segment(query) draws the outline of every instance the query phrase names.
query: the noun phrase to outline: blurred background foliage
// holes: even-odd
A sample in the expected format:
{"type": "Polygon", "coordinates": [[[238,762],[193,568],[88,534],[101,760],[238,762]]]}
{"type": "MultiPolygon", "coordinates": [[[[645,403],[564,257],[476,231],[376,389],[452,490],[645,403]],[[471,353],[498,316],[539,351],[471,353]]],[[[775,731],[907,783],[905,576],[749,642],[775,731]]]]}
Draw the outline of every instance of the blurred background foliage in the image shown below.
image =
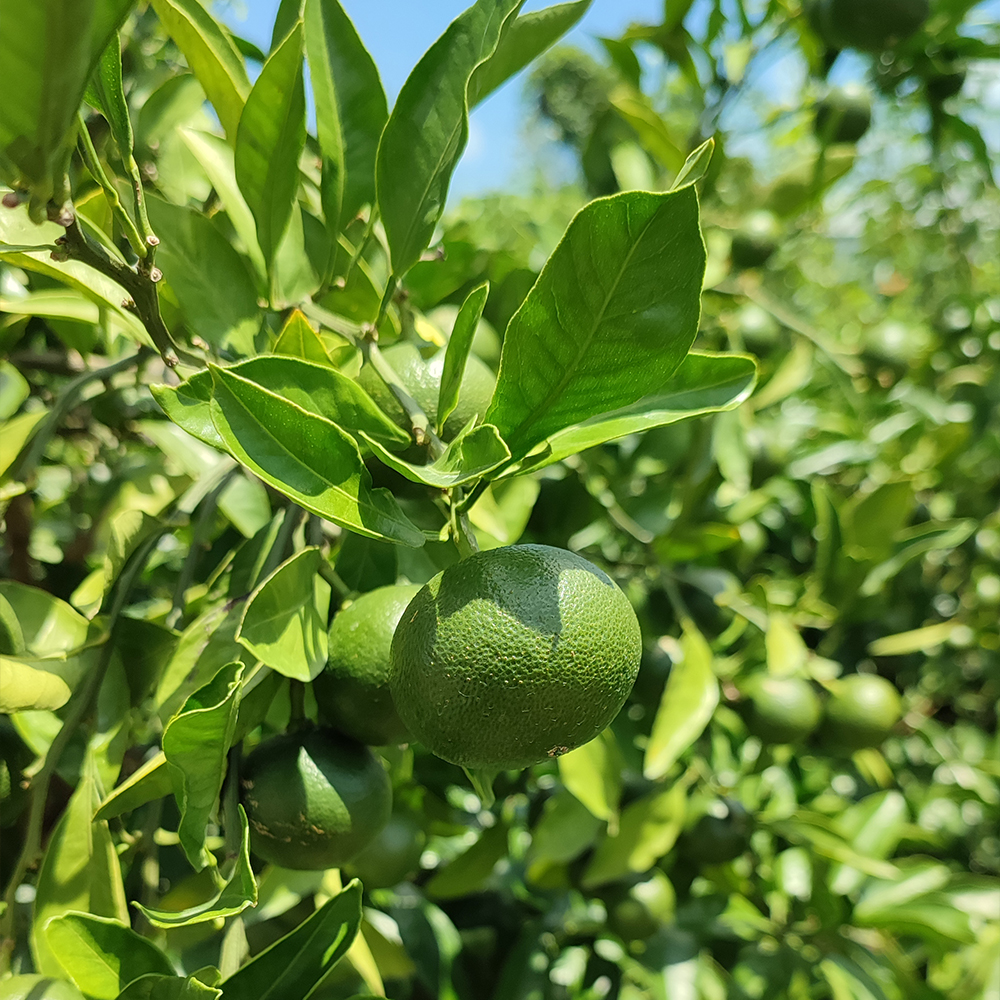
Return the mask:
{"type": "MultiPolygon", "coordinates": [[[[758,390],[740,409],[627,437],[489,491],[471,515],[483,545],[528,541],[568,547],[609,568],[639,611],[646,646],[639,680],[625,709],[603,738],[552,763],[498,779],[498,805],[484,810],[459,771],[416,748],[387,751],[399,816],[357,868],[366,885],[363,942],[314,996],[334,998],[381,990],[396,998],[735,1000],[992,1000],[1000,995],[1000,509],[1000,199],[996,187],[999,35],[995,4],[907,0],[877,7],[886,24],[864,22],[872,7],[856,2],[665,0],[661,23],[635,25],[591,51],[555,48],[534,67],[525,95],[539,158],[534,192],[463,200],[442,221],[439,259],[414,266],[396,322],[404,336],[428,347],[444,343],[464,294],[487,278],[492,288],[474,350],[495,367],[504,329],[572,215],[590,196],[667,186],[691,149],[712,136],[716,151],[701,189],[708,263],[698,349],[751,351],[762,366],[758,390]],[[885,678],[902,701],[883,728],[870,715],[837,730],[831,706],[852,676],[885,678]],[[834,142],[851,114],[857,142],[834,142]],[[553,188],[552,170],[577,177],[553,188]]],[[[85,375],[89,355],[113,357],[132,329],[116,305],[10,262],[0,265],[0,460],[6,516],[0,593],[29,583],[92,615],[127,516],[171,517],[211,471],[213,457],[163,418],[145,386],[162,372],[85,375]],[[60,427],[38,443],[29,477],[8,471],[42,413],[63,406],[60,427]]],[[[148,9],[130,19],[122,48],[142,181],[158,196],[166,324],[224,349],[245,350],[238,311],[254,314],[259,288],[192,130],[213,128],[200,88],[148,9]],[[182,256],[193,206],[209,222],[203,238],[232,256],[231,296],[212,305],[182,256]]],[[[221,618],[281,499],[239,471],[220,482],[208,514],[161,537],[127,609],[150,678],[176,655],[178,627],[221,618]],[[187,593],[185,621],[177,617],[176,592],[187,593]]],[[[260,872],[260,906],[230,921],[156,933],[186,972],[216,961],[237,922],[253,954],[299,923],[331,891],[323,873],[260,872]]],[[[184,909],[212,895],[212,882],[192,873],[177,843],[178,813],[169,797],[115,821],[129,892],[164,909],[184,909]],[[142,826],[154,831],[155,848],[133,836],[142,826]],[[158,879],[143,882],[155,854],[158,879]]],[[[345,535],[334,556],[338,573],[359,592],[404,578],[421,583],[455,555],[438,546],[397,551],[345,535]]],[[[52,737],[52,712],[26,712],[2,723],[4,814],[0,878],[8,877],[20,826],[20,775],[52,737]]],[[[348,286],[331,290],[318,305],[355,321],[374,318],[387,265],[376,241],[348,286]]],[[[128,730],[94,728],[108,747],[106,787],[157,743],[160,720],[136,699],[128,730]]],[[[114,226],[98,187],[76,162],[78,207],[94,227],[114,226]]],[[[290,704],[282,687],[246,746],[285,726],[290,704]]],[[[78,776],[84,745],[67,755],[52,795],[67,799],[78,776]]],[[[103,118],[87,120],[98,150],[116,160],[103,118]]],[[[289,279],[288,302],[313,292],[307,267],[289,279]]],[[[327,328],[323,344],[350,371],[351,351],[327,328]]],[[[283,317],[264,315],[272,341],[283,317]]]]}

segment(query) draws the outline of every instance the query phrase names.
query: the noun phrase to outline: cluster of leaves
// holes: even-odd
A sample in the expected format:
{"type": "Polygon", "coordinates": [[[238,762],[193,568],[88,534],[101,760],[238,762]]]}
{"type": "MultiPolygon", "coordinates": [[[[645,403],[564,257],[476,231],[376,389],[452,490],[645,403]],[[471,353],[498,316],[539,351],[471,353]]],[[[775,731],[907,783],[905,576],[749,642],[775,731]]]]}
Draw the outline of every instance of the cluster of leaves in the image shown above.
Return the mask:
{"type": "Polygon", "coordinates": [[[575,191],[463,204],[440,224],[450,174],[465,142],[468,109],[573,25],[588,5],[574,2],[526,16],[512,0],[481,0],[449,27],[414,70],[390,114],[373,64],[336,0],[282,3],[269,55],[230,34],[195,0],[155,0],[112,36],[129,7],[94,1],[90,47],[26,20],[0,34],[0,61],[36,51],[23,101],[0,100],[0,167],[28,204],[0,211],[1,491],[7,526],[0,618],[4,814],[5,962],[72,982],[90,997],[326,996],[627,998],[986,997],[997,986],[991,960],[1000,941],[1000,756],[994,711],[1000,686],[1000,527],[994,499],[1000,486],[998,196],[981,169],[945,145],[939,173],[921,162],[865,181],[798,120],[773,126],[802,162],[765,183],[751,163],[698,147],[767,40],[790,30],[815,66],[816,34],[780,3],[753,25],[669,3],[665,21],[607,41],[598,86],[580,85],[583,56],[562,60],[561,136],[577,149],[594,204],[575,191]],[[384,748],[403,839],[341,874],[285,871],[253,860],[235,786],[240,751],[283,729],[326,659],[328,615],[345,597],[403,579],[421,583],[469,549],[524,540],[568,547],[608,567],[638,608],[647,649],[629,705],[600,739],[551,763],[497,779],[497,805],[486,810],[458,770],[416,747],[384,748]],[[906,717],[883,747],[840,753],[817,736],[794,748],[748,733],[743,690],[760,674],[803,678],[820,693],[855,671],[887,675],[904,694],[906,717]],[[446,354],[434,419],[416,404],[378,346],[394,338],[446,354]],[[768,203],[787,229],[766,270],[735,271],[728,260],[730,234],[751,207],[768,203]],[[471,350],[500,372],[485,419],[441,440],[471,350]],[[644,79],[640,54],[651,44],[669,59],[660,95],[644,79]],[[402,427],[357,382],[362,368],[393,391],[402,427]],[[306,133],[303,52],[314,92],[317,135],[306,133]],[[701,184],[709,267],[700,237],[693,181],[701,184]],[[756,375],[746,347],[760,356],[762,386],[742,408],[756,375]],[[42,109],[75,101],[62,125],[42,109]],[[251,86],[245,59],[262,64],[251,86]]]}

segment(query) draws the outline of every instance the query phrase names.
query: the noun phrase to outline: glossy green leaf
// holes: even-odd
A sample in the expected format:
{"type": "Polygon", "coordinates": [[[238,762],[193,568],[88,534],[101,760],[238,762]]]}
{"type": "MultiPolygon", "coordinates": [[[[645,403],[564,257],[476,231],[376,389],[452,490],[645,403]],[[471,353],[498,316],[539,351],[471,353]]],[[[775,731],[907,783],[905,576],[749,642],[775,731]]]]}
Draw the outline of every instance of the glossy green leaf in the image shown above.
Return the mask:
{"type": "MultiPolygon", "coordinates": [[[[6,421],[16,413],[24,401],[30,394],[30,386],[18,370],[9,361],[3,360],[0,364],[0,421],[6,421]]],[[[0,308],[9,313],[9,307],[2,304],[4,298],[0,297],[0,308]]]]}
{"type": "MultiPolygon", "coordinates": [[[[231,454],[270,485],[314,513],[365,535],[419,547],[423,542],[423,535],[405,516],[388,490],[370,488],[370,478],[354,440],[332,421],[309,412],[290,401],[264,389],[231,370],[211,367],[214,386],[211,404],[212,421],[231,454]]],[[[290,363],[291,359],[268,358],[268,364],[290,363]]]]}
{"type": "Polygon", "coordinates": [[[1,0],[0,17],[5,29],[0,34],[0,79],[8,82],[0,109],[0,176],[32,189],[31,214],[35,221],[43,221],[47,202],[53,200],[60,205],[69,198],[64,181],[76,138],[77,113],[89,78],[108,42],[131,8],[135,0],[46,0],[22,6],[11,0],[1,0]]]}
{"type": "Polygon", "coordinates": [[[458,312],[446,350],[439,389],[437,415],[437,430],[439,434],[458,403],[460,387],[473,341],[489,292],[489,281],[475,288],[469,293],[458,312]]]}
{"type": "Polygon", "coordinates": [[[451,861],[431,878],[424,887],[427,894],[434,899],[451,899],[480,890],[488,880],[497,864],[508,852],[508,827],[500,822],[483,832],[477,841],[465,852],[451,861]]]}
{"type": "MultiPolygon", "coordinates": [[[[894,790],[888,790],[870,795],[846,809],[837,819],[837,828],[850,842],[853,849],[866,858],[881,859],[889,858],[905,832],[909,818],[906,802],[902,794],[894,790]]],[[[840,895],[847,895],[860,887],[864,880],[864,873],[847,865],[831,866],[828,880],[832,891],[840,895]]]]}
{"type": "Polygon", "coordinates": [[[558,791],[546,801],[541,817],[531,832],[532,838],[528,858],[532,866],[547,863],[564,863],[572,860],[593,843],[602,827],[602,821],[566,788],[558,791]]]}
{"type": "Polygon", "coordinates": [[[622,813],[617,836],[606,835],[598,844],[583,876],[583,884],[588,887],[597,886],[633,873],[644,872],[672,848],[681,831],[685,817],[687,789],[685,782],[677,782],[671,787],[652,792],[630,803],[622,813]]]}
{"type": "Polygon", "coordinates": [[[307,54],[316,109],[317,135],[323,156],[322,194],[327,226],[332,235],[355,216],[361,207],[375,202],[375,165],[379,139],[388,116],[387,104],[377,68],[338,0],[307,0],[305,9],[307,54]]]}
{"type": "Polygon", "coordinates": [[[392,454],[379,443],[362,432],[364,438],[382,462],[412,481],[442,489],[449,488],[478,480],[497,468],[509,459],[510,453],[493,425],[465,428],[434,462],[424,465],[410,463],[392,454]]]}
{"type": "Polygon", "coordinates": [[[306,131],[303,71],[303,27],[298,22],[279,47],[270,55],[247,100],[240,119],[235,148],[235,175],[241,191],[256,221],[257,239],[266,262],[271,267],[279,245],[290,223],[299,185],[299,159],[304,146],[306,131]]]}
{"type": "Polygon", "coordinates": [[[0,592],[0,655],[16,655],[23,654],[26,648],[22,629],[14,608],[4,595],[0,592]]]}
{"type": "Polygon", "coordinates": [[[714,150],[715,143],[714,139],[710,138],[697,147],[687,158],[672,182],[670,190],[678,190],[684,187],[694,184],[702,178],[708,170],[714,150]]]}
{"type": "Polygon", "coordinates": [[[591,5],[592,0],[574,0],[527,13],[505,21],[498,45],[489,59],[479,65],[473,73],[468,85],[468,104],[471,109],[547,49],[578,22],[591,5]]]}
{"type": "Polygon", "coordinates": [[[616,827],[622,787],[622,776],[623,764],[621,754],[612,731],[608,729],[587,744],[557,758],[559,774],[564,786],[597,818],[608,822],[612,829],[616,827]]]}
{"type": "Polygon", "coordinates": [[[322,554],[318,548],[312,547],[300,551],[284,562],[255,589],[247,601],[236,638],[251,654],[282,675],[304,682],[312,681],[324,668],[328,659],[327,632],[331,591],[329,584],[318,575],[322,554]]]}
{"type": "Polygon", "coordinates": [[[713,668],[713,657],[710,647],[693,622],[687,620],[680,643],[683,659],[673,664],[655,718],[645,753],[643,771],[645,778],[655,780],[664,777],[674,765],[680,756],[704,731],[719,701],[719,686],[713,668]]]}
{"type": "Polygon", "coordinates": [[[238,123],[251,88],[244,61],[227,30],[218,23],[198,0],[153,0],[153,6],[167,32],[181,50],[216,111],[229,141],[235,145],[238,123]]]}
{"type": "Polygon", "coordinates": [[[769,824],[774,833],[795,844],[809,844],[814,852],[824,857],[851,867],[865,874],[884,879],[894,879],[899,876],[896,866],[886,861],[860,854],[844,837],[828,817],[799,808],[791,818],[769,824]]]}
{"type": "Polygon", "coordinates": [[[209,899],[193,907],[179,911],[168,911],[144,906],[138,903],[133,903],[152,925],[169,930],[234,916],[257,904],[258,888],[251,866],[249,851],[249,825],[242,806],[238,806],[241,826],[240,852],[234,861],[232,872],[216,894],[209,899]]]}
{"type": "Polygon", "coordinates": [[[266,264],[257,239],[256,226],[253,215],[236,181],[234,151],[223,139],[209,133],[187,128],[179,128],[176,133],[196,158],[209,179],[258,277],[260,290],[266,293],[266,264]]]}
{"type": "Polygon", "coordinates": [[[48,920],[45,926],[45,935],[49,947],[59,958],[70,978],[80,990],[95,1000],[115,1000],[126,986],[138,977],[149,974],[173,975],[174,970],[169,960],[152,942],[142,937],[121,921],[83,913],[67,913],[48,920]]]}
{"type": "Polygon", "coordinates": [[[134,810],[149,802],[164,797],[173,791],[173,783],[165,756],[161,751],[142,765],[104,798],[94,816],[94,820],[107,820],[134,810]]]}
{"type": "Polygon", "coordinates": [[[257,955],[222,984],[224,1000],[305,1000],[323,980],[347,951],[357,932],[361,919],[361,884],[356,879],[291,932],[257,955]]]}
{"type": "Polygon", "coordinates": [[[273,348],[273,353],[294,357],[332,368],[332,362],[319,336],[301,311],[295,309],[286,322],[273,348]]]}
{"type": "Polygon", "coordinates": [[[146,203],[151,224],[161,240],[156,260],[176,297],[188,328],[214,347],[227,347],[243,354],[253,353],[253,342],[262,320],[254,280],[243,259],[207,216],[192,208],[175,206],[150,197],[146,203]]]}
{"type": "Polygon", "coordinates": [[[442,213],[452,173],[468,139],[468,109],[467,90],[472,72],[495,51],[504,22],[516,12],[524,0],[479,0],[457,18],[423,56],[405,82],[383,132],[377,154],[376,183],[378,203],[390,250],[393,273],[400,278],[418,259],[429,242],[435,226],[442,213]]]}
{"type": "Polygon", "coordinates": [[[216,987],[207,985],[194,975],[186,977],[154,975],[140,976],[128,985],[115,1000],[218,1000],[222,995],[222,991],[216,987]]]}
{"type": "Polygon", "coordinates": [[[671,194],[628,192],[591,202],[577,214],[525,300],[507,325],[496,390],[484,421],[495,424],[517,460],[552,435],[594,417],[632,405],[664,385],[686,356],[697,328],[705,253],[699,229],[697,197],[692,187],[671,194]]]}
{"type": "Polygon", "coordinates": [[[121,871],[107,822],[92,819],[99,801],[96,769],[93,755],[88,754],[75,792],[49,839],[37,880],[32,919],[31,944],[36,970],[45,974],[62,977],[73,970],[63,967],[60,954],[49,945],[44,929],[51,919],[74,910],[127,923],[128,913],[121,871]]]}
{"type": "Polygon", "coordinates": [[[0,473],[0,477],[12,466],[21,452],[32,436],[40,423],[47,414],[46,409],[22,414],[5,421],[0,426],[0,473]]]}
{"type": "Polygon", "coordinates": [[[211,378],[208,372],[200,372],[176,386],[162,385],[151,385],[151,394],[169,418],[190,435],[220,451],[226,452],[226,445],[212,423],[209,405],[211,398],[211,378]]]}
{"type": "Polygon", "coordinates": [[[224,666],[211,681],[188,698],[182,710],[170,720],[163,733],[162,744],[181,816],[178,832],[181,845],[195,870],[199,871],[213,860],[205,848],[206,824],[215,810],[226,771],[226,760],[233,738],[244,665],[238,661],[224,666]]]}

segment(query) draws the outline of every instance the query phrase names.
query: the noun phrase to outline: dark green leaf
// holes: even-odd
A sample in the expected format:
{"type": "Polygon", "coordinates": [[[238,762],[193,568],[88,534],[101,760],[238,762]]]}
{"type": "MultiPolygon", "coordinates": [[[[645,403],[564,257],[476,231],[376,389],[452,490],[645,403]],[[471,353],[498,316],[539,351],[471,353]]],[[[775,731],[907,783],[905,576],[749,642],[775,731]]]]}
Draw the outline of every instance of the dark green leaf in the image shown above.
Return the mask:
{"type": "Polygon", "coordinates": [[[406,80],[383,132],[377,155],[376,180],[378,203],[390,250],[393,273],[400,278],[418,259],[429,242],[435,226],[442,213],[452,172],[468,138],[468,109],[467,90],[472,72],[495,51],[504,22],[518,10],[524,0],[480,0],[454,20],[425,54],[406,80]]]}
{"type": "Polygon", "coordinates": [[[249,851],[249,826],[242,806],[238,806],[241,826],[240,852],[234,862],[232,872],[216,894],[199,905],[180,911],[168,911],[145,907],[138,903],[133,904],[140,910],[149,922],[155,926],[166,929],[177,928],[233,916],[257,904],[257,886],[251,866],[249,851]]]}
{"type": "Polygon", "coordinates": [[[260,327],[262,316],[258,303],[255,283],[243,259],[212,222],[204,215],[192,208],[174,206],[155,198],[148,198],[147,205],[151,224],[161,240],[156,260],[177,298],[188,329],[216,348],[227,347],[243,354],[253,353],[253,339],[260,327]]]}
{"type": "Polygon", "coordinates": [[[327,660],[327,625],[330,601],[330,586],[318,574],[322,554],[317,547],[302,550],[283,563],[256,588],[247,601],[236,638],[251,654],[282,675],[304,682],[312,681],[325,667],[327,660]]]}
{"type": "Polygon", "coordinates": [[[447,345],[439,389],[437,416],[437,430],[439,434],[445,423],[456,407],[459,397],[459,391],[473,340],[489,294],[489,282],[484,282],[469,293],[457,314],[451,336],[447,345]]]}
{"type": "Polygon", "coordinates": [[[240,119],[235,148],[235,175],[241,191],[256,221],[258,242],[270,270],[278,248],[291,220],[299,185],[299,159],[304,146],[306,132],[302,45],[303,29],[300,21],[275,51],[268,58],[248,97],[240,119]]]}
{"type": "Polygon", "coordinates": [[[508,827],[500,822],[483,832],[477,841],[464,853],[450,862],[432,877],[424,888],[428,895],[437,899],[450,899],[477,891],[487,882],[497,864],[508,852],[508,827]]]}
{"type": "Polygon", "coordinates": [[[199,871],[213,860],[205,848],[206,825],[216,806],[226,771],[226,756],[232,742],[244,665],[238,661],[224,666],[213,679],[189,698],[180,713],[170,720],[163,733],[162,744],[181,816],[178,833],[181,845],[193,867],[199,871]]]}
{"type": "Polygon", "coordinates": [[[684,632],[680,645],[684,655],[681,661],[673,663],[653,724],[644,759],[643,774],[648,779],[656,780],[665,777],[681,755],[704,731],[719,701],[719,686],[713,668],[713,657],[710,647],[693,622],[684,622],[684,632]]]}
{"type": "Polygon", "coordinates": [[[305,1000],[325,978],[350,947],[361,921],[361,884],[356,879],[290,933],[259,954],[223,983],[224,1000],[305,1000]]]}
{"type": "Polygon", "coordinates": [[[174,971],[170,961],[153,943],[140,936],[120,921],[82,913],[68,913],[48,920],[45,926],[45,934],[50,948],[57,954],[67,973],[80,990],[96,1000],[116,1000],[123,988],[137,978],[146,974],[173,975],[174,971]]]}
{"type": "Polygon", "coordinates": [[[753,359],[745,355],[704,353],[691,351],[662,387],[629,406],[598,415],[551,436],[546,443],[547,449],[543,454],[532,455],[524,463],[525,467],[537,468],[610,440],[708,413],[732,410],[749,397],[756,383],[757,369],[753,359]]]}
{"type": "Polygon", "coordinates": [[[444,489],[476,481],[509,460],[510,453],[493,425],[482,425],[478,427],[464,429],[446,448],[442,455],[431,464],[419,465],[405,461],[392,454],[374,439],[362,434],[372,449],[382,462],[412,481],[444,489]]]}
{"type": "MultiPolygon", "coordinates": [[[[391,493],[383,489],[371,489],[370,478],[355,441],[332,421],[314,414],[228,370],[211,367],[214,386],[211,408],[213,423],[231,454],[267,483],[312,512],[365,535],[418,547],[423,544],[423,534],[405,517],[391,493]]],[[[268,357],[268,364],[289,363],[291,359],[268,357]]]]}
{"type": "Polygon", "coordinates": [[[88,100],[95,99],[95,105],[108,121],[122,161],[134,179],[138,179],[138,171],[133,159],[133,131],[123,84],[120,39],[117,32],[111,38],[100,59],[87,94],[88,100]]]}
{"type": "Polygon", "coordinates": [[[371,539],[352,533],[346,533],[336,557],[335,571],[350,589],[361,593],[395,583],[398,575],[398,563],[396,550],[393,545],[371,539]]]}
{"type": "Polygon", "coordinates": [[[342,226],[352,219],[364,204],[373,204],[375,200],[375,165],[379,139],[388,116],[387,104],[377,68],[338,0],[306,0],[306,45],[317,118],[317,136],[323,155],[322,195],[327,227],[333,238],[342,226]]]}
{"type": "Polygon", "coordinates": [[[235,145],[238,123],[251,88],[243,59],[227,30],[218,23],[198,0],[153,0],[153,6],[169,35],[178,45],[216,111],[229,142],[235,145]]]}
{"type": "Polygon", "coordinates": [[[579,21],[589,8],[592,0],[575,0],[528,13],[505,21],[499,43],[490,58],[478,66],[470,79],[468,89],[468,104],[471,109],[547,49],[579,21]]]}
{"type": "Polygon", "coordinates": [[[517,460],[551,435],[601,414],[628,407],[665,384],[686,356],[697,328],[705,252],[699,229],[697,197],[692,187],[672,193],[627,192],[590,203],[575,218],[506,330],[496,391],[484,420],[495,424],[517,460]]]}

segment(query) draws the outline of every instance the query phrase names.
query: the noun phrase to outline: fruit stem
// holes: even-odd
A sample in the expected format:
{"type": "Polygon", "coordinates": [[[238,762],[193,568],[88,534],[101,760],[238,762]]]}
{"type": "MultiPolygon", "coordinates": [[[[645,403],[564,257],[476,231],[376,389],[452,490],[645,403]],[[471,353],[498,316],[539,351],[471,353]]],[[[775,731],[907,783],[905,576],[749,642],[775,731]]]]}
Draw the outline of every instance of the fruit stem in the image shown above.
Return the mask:
{"type": "Polygon", "coordinates": [[[487,809],[491,808],[496,800],[493,790],[493,783],[499,771],[493,769],[483,768],[463,768],[481,802],[483,807],[487,809]]]}

